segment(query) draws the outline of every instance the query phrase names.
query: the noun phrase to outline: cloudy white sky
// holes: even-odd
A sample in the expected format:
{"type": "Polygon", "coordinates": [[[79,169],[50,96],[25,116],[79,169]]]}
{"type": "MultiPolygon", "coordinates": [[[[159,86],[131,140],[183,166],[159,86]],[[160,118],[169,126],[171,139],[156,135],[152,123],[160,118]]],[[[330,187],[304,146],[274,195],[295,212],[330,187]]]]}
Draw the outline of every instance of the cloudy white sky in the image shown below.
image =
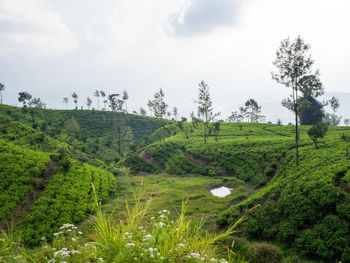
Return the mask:
{"type": "Polygon", "coordinates": [[[350,35],[348,31],[350,23],[350,1],[345,0],[118,0],[0,0],[0,82],[5,83],[4,102],[16,106],[18,92],[26,91],[44,100],[50,108],[64,108],[62,97],[70,96],[73,91],[78,93],[82,106],[88,96],[92,97],[93,90],[104,90],[108,93],[117,93],[127,89],[130,96],[128,104],[130,110],[137,110],[142,106],[146,108],[147,101],[161,86],[165,92],[168,104],[179,108],[181,115],[187,115],[196,108],[192,100],[196,98],[199,80],[205,80],[210,86],[215,109],[222,112],[223,117],[239,107],[249,98],[255,98],[262,106],[268,120],[276,121],[279,116],[287,120],[292,115],[280,107],[280,101],[289,95],[289,90],[276,84],[271,78],[275,53],[281,41],[287,37],[295,38],[299,33],[311,47],[311,54],[315,61],[315,67],[320,69],[325,90],[331,92],[348,92],[350,85],[350,35]]]}

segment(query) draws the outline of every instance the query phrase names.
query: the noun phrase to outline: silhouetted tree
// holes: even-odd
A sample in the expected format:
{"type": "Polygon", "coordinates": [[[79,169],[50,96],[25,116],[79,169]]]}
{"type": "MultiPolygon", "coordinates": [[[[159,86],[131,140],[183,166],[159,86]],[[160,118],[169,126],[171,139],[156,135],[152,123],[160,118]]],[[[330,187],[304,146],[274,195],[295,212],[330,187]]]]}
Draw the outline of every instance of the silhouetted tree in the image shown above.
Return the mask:
{"type": "Polygon", "coordinates": [[[86,100],[86,104],[88,108],[89,110],[92,103],[92,101],[88,96],[86,100]]]}
{"type": "Polygon", "coordinates": [[[243,121],[243,117],[242,114],[241,114],[237,111],[233,111],[235,112],[232,112],[230,116],[227,118],[227,122],[241,122],[243,121]]]}
{"type": "Polygon", "coordinates": [[[6,90],[5,89],[5,85],[1,83],[0,84],[0,104],[3,104],[3,100],[2,91],[6,90]]]}
{"type": "Polygon", "coordinates": [[[71,95],[76,106],[75,108],[77,111],[78,107],[77,105],[78,101],[78,95],[74,92],[73,91],[72,95],[71,95]]]}
{"type": "Polygon", "coordinates": [[[106,98],[106,93],[105,92],[101,90],[100,93],[101,96],[103,100],[104,106],[104,110],[106,110],[106,103],[108,102],[106,98]]]}
{"type": "Polygon", "coordinates": [[[212,102],[209,91],[209,86],[203,81],[202,80],[199,84],[199,90],[198,99],[196,102],[198,105],[198,119],[202,121],[204,124],[204,131],[203,129],[204,137],[204,142],[206,143],[210,128],[210,123],[214,121],[215,121],[216,117],[220,115],[220,113],[214,113],[213,110],[212,102]]]}
{"type": "Polygon", "coordinates": [[[151,100],[148,100],[147,106],[148,106],[151,113],[151,117],[152,116],[153,110],[153,105],[151,100]]]}
{"type": "Polygon", "coordinates": [[[258,122],[263,119],[264,119],[265,115],[261,115],[261,106],[259,106],[257,102],[253,99],[246,100],[244,108],[241,107],[241,111],[248,120],[252,123],[258,122]]]}
{"type": "Polygon", "coordinates": [[[63,103],[67,104],[66,105],[66,109],[68,109],[68,105],[67,107],[69,101],[68,98],[69,97],[64,97],[63,99],[63,103]]]}
{"type": "Polygon", "coordinates": [[[129,97],[127,92],[125,89],[123,92],[122,99],[125,103],[125,111],[128,112],[127,107],[127,101],[129,97]]]}
{"type": "Polygon", "coordinates": [[[18,101],[23,103],[23,107],[27,107],[27,101],[29,101],[32,97],[32,95],[27,92],[19,92],[19,94],[18,101]]]}
{"type": "Polygon", "coordinates": [[[110,105],[109,105],[113,112],[116,112],[115,117],[115,121],[114,130],[117,137],[118,148],[118,152],[120,156],[121,155],[122,145],[123,135],[125,126],[124,119],[124,114],[125,112],[123,108],[124,102],[121,98],[120,100],[120,94],[112,94],[108,96],[108,99],[110,103],[110,105]]]}
{"type": "Polygon", "coordinates": [[[34,98],[30,101],[29,101],[28,105],[31,107],[33,106],[37,108],[46,108],[46,104],[39,98],[34,98]]]}
{"type": "Polygon", "coordinates": [[[277,73],[272,73],[272,78],[280,84],[292,89],[292,92],[289,98],[282,101],[282,105],[293,112],[295,116],[295,131],[296,153],[296,165],[299,165],[299,130],[298,123],[299,125],[298,117],[299,115],[305,107],[303,104],[303,100],[299,100],[298,92],[301,92],[306,86],[309,90],[318,89],[322,86],[319,77],[319,71],[312,72],[312,66],[314,62],[308,52],[310,46],[304,42],[304,41],[299,35],[292,44],[288,38],[282,41],[280,46],[276,53],[276,58],[273,63],[276,67],[278,71],[277,73]]]}
{"type": "Polygon", "coordinates": [[[178,111],[177,107],[173,107],[173,110],[174,120],[177,121],[178,111]]]}
{"type": "Polygon", "coordinates": [[[98,106],[98,111],[100,109],[99,102],[100,92],[97,90],[95,90],[94,95],[96,97],[98,106]]]}
{"type": "Polygon", "coordinates": [[[163,152],[165,155],[165,125],[166,123],[164,118],[167,112],[168,105],[165,103],[164,98],[165,96],[163,91],[161,87],[158,93],[157,91],[154,95],[154,99],[151,101],[149,101],[148,105],[151,106],[152,109],[154,113],[155,117],[161,119],[162,127],[162,136],[163,148],[163,152]]]}
{"type": "Polygon", "coordinates": [[[313,125],[318,123],[322,121],[325,115],[324,110],[323,111],[324,104],[320,102],[313,97],[312,96],[309,96],[301,98],[306,101],[307,105],[305,109],[299,114],[300,122],[301,125],[313,125]]]}
{"type": "Polygon", "coordinates": [[[146,116],[147,113],[146,110],[142,107],[139,109],[140,115],[145,116],[146,116]]]}

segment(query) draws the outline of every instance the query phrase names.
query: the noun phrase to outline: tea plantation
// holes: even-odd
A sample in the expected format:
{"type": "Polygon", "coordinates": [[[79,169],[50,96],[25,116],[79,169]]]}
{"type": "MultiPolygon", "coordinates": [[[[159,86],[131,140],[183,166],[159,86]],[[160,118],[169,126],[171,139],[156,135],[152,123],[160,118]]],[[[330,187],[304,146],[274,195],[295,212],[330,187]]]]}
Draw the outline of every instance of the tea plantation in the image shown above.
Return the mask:
{"type": "MultiPolygon", "coordinates": [[[[225,236],[223,249],[211,253],[227,258],[227,249],[240,251],[230,262],[256,262],[250,254],[259,254],[262,249],[272,250],[279,262],[307,262],[350,262],[350,159],[346,154],[346,144],[340,139],[341,133],[350,134],[350,129],[346,127],[329,127],[326,135],[318,144],[318,150],[307,134],[308,126],[300,126],[300,166],[295,166],[295,143],[294,126],[246,123],[221,123],[219,133],[211,133],[205,144],[202,123],[195,123],[167,121],[164,132],[158,119],[127,114],[123,114],[122,121],[133,135],[133,142],[124,147],[119,155],[115,124],[121,118],[111,112],[88,110],[52,110],[29,108],[22,108],[0,105],[0,226],[3,231],[11,224],[15,233],[20,233],[18,240],[10,242],[10,235],[0,239],[0,260],[9,260],[11,252],[11,242],[18,244],[24,254],[34,254],[39,258],[51,258],[54,253],[37,256],[34,251],[58,243],[56,236],[62,225],[69,223],[86,225],[97,204],[103,204],[108,214],[112,214],[108,219],[118,223],[122,214],[130,218],[130,210],[140,204],[147,206],[150,198],[156,200],[150,210],[154,213],[167,207],[174,215],[180,210],[182,202],[188,198],[188,209],[191,222],[188,226],[198,224],[208,230],[216,232],[233,225],[243,217],[243,221],[234,237],[225,236]],[[232,187],[232,195],[221,199],[210,194],[210,188],[221,186],[232,187]],[[132,201],[135,192],[141,189],[145,193],[142,198],[132,201]],[[210,218],[208,223],[195,223],[199,216],[210,218]],[[165,146],[161,140],[162,133],[166,135],[165,146]],[[113,204],[120,205],[115,210],[113,204]],[[121,212],[121,207],[128,212],[121,212]]],[[[102,236],[95,227],[95,234],[86,238],[85,242],[93,241],[105,235],[114,236],[108,229],[102,236]]],[[[87,256],[91,262],[97,262],[100,249],[107,253],[102,246],[87,256]]],[[[146,218],[132,223],[139,226],[146,218]]],[[[198,262],[193,259],[187,259],[182,262],[198,262]]],[[[84,247],[82,242],[73,249],[84,247]]]]}

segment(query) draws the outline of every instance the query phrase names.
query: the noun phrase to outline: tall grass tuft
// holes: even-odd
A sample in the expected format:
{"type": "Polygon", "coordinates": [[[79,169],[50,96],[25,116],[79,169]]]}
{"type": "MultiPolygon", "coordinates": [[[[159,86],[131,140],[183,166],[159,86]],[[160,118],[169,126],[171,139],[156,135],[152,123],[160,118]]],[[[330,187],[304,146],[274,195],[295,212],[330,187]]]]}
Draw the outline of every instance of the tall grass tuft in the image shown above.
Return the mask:
{"type": "Polygon", "coordinates": [[[108,216],[102,211],[100,204],[96,203],[96,210],[94,218],[93,227],[97,234],[96,243],[99,258],[103,258],[107,262],[172,262],[176,263],[181,262],[233,262],[235,254],[231,249],[227,248],[228,255],[225,259],[217,257],[218,242],[225,237],[235,233],[234,227],[242,221],[242,219],[226,231],[219,234],[214,234],[204,230],[201,222],[187,220],[186,215],[186,205],[183,201],[182,208],[176,220],[171,220],[170,212],[166,209],[159,211],[157,216],[154,216],[148,219],[148,209],[151,202],[142,203],[137,199],[132,209],[126,204],[127,216],[124,220],[120,220],[115,223],[112,219],[112,214],[108,216]]]}

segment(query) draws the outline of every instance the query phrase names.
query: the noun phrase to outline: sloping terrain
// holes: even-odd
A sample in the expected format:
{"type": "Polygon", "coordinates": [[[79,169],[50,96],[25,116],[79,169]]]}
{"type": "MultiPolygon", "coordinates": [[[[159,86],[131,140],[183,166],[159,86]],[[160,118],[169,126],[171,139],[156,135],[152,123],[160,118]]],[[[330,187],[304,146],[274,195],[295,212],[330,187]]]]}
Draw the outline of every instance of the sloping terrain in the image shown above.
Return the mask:
{"type": "Polygon", "coordinates": [[[147,154],[147,158],[140,158],[145,155],[131,156],[121,162],[132,164],[134,161],[137,165],[133,170],[142,171],[142,163],[147,163],[145,171],[152,171],[148,166],[157,167],[157,163],[164,167],[168,173],[177,174],[193,174],[233,176],[245,181],[251,188],[255,189],[248,198],[234,203],[230,208],[220,214],[217,221],[220,225],[232,225],[242,216],[248,216],[244,225],[244,233],[248,238],[278,242],[314,258],[328,262],[336,260],[344,262],[350,262],[350,250],[348,246],[350,239],[349,215],[350,211],[350,160],[345,155],[346,144],[340,140],[340,133],[350,133],[350,129],[343,127],[329,127],[328,135],[321,141],[320,148],[316,149],[306,133],[307,127],[301,126],[300,155],[300,165],[296,168],[295,157],[293,126],[283,126],[264,124],[228,124],[224,123],[218,137],[211,136],[206,144],[203,140],[201,127],[195,128],[188,124],[189,132],[184,130],[176,135],[166,139],[166,153],[163,153],[161,141],[142,148],[142,152],[147,154]],[[154,161],[150,162],[151,157],[154,161]]]}

